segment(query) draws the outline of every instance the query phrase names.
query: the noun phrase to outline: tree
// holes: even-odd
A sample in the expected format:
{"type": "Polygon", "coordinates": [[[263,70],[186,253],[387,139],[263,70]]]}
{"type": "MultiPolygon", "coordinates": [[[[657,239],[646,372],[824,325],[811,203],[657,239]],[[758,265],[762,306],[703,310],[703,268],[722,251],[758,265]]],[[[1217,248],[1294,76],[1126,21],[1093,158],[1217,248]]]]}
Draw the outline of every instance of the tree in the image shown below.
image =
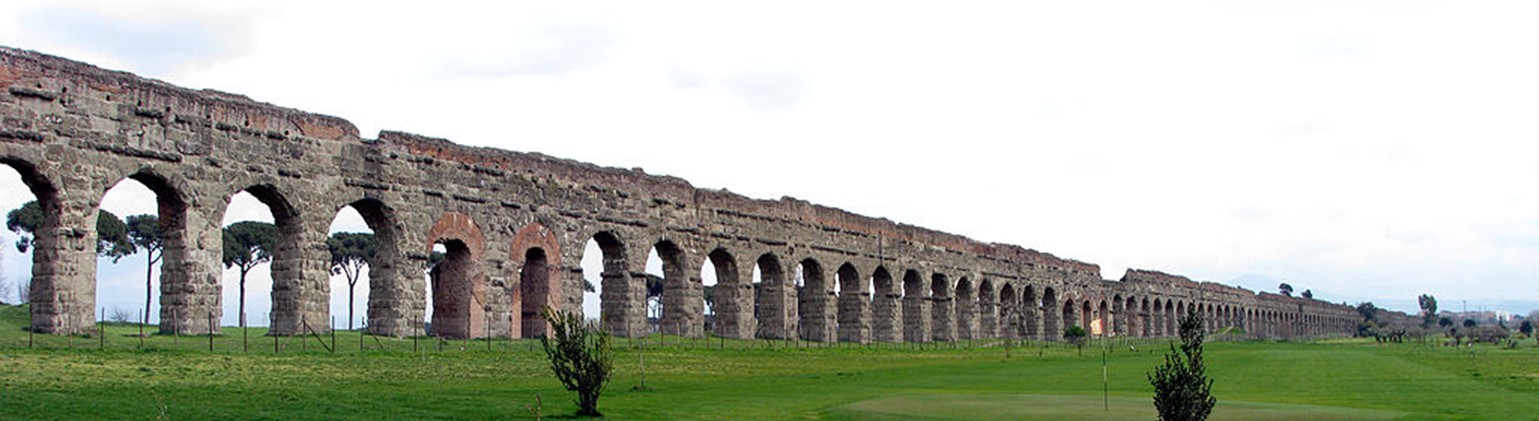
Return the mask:
{"type": "Polygon", "coordinates": [[[143,322],[147,323],[151,310],[153,288],[152,283],[153,266],[162,259],[163,241],[158,216],[154,215],[143,214],[141,215],[133,215],[126,218],[127,235],[133,245],[140,250],[144,250],[147,254],[146,279],[146,299],[143,322]]]}
{"type": "Polygon", "coordinates": [[[240,327],[246,327],[245,301],[247,274],[256,266],[270,261],[272,257],[271,253],[277,236],[276,226],[270,223],[254,221],[242,221],[233,224],[223,230],[223,262],[226,268],[235,267],[240,270],[239,287],[239,299],[240,327]]]}
{"type": "Polygon", "coordinates": [[[339,232],[331,235],[326,242],[331,258],[331,270],[333,275],[344,275],[348,283],[348,329],[352,330],[354,326],[354,306],[355,288],[363,267],[370,266],[377,249],[377,243],[373,233],[339,232]]]}
{"type": "Polygon", "coordinates": [[[541,343],[557,378],[567,390],[577,392],[578,416],[602,416],[596,407],[601,392],[611,378],[612,368],[610,338],[595,322],[585,321],[580,313],[558,311],[545,307],[542,316],[551,324],[551,334],[540,338],[541,343]]]}
{"type": "Polygon", "coordinates": [[[1283,295],[1291,297],[1294,289],[1289,283],[1283,282],[1285,283],[1280,283],[1279,288],[1279,292],[1283,295]]]}
{"type": "Polygon", "coordinates": [[[1082,351],[1088,335],[1086,331],[1081,327],[1072,325],[1065,328],[1062,334],[1065,341],[1066,341],[1076,346],[1079,350],[1080,355],[1082,355],[1082,351]]]}
{"type": "Polygon", "coordinates": [[[1181,341],[1179,352],[1173,344],[1163,363],[1147,376],[1155,389],[1154,404],[1161,420],[1205,420],[1217,402],[1211,395],[1212,380],[1206,377],[1202,354],[1204,337],[1201,318],[1194,310],[1181,317],[1179,330],[1181,341]]]}
{"type": "Polygon", "coordinates": [[[1437,320],[1437,316],[1438,306],[1435,297],[1429,294],[1423,294],[1418,297],[1418,302],[1422,312],[1423,326],[1428,327],[1432,326],[1437,320]]]}
{"type": "Polygon", "coordinates": [[[1313,295],[1312,290],[1308,289],[1306,289],[1300,294],[1302,298],[1308,299],[1312,299],[1313,295]]]}
{"type": "MultiPolygon", "coordinates": [[[[123,221],[113,214],[104,210],[98,210],[96,229],[98,237],[97,254],[104,257],[112,257],[115,263],[120,258],[134,253],[134,246],[127,236],[127,228],[123,221]]],[[[34,199],[7,213],[7,228],[18,234],[19,238],[15,244],[18,251],[25,253],[35,245],[35,233],[44,226],[45,216],[40,205],[34,199]]]]}
{"type": "Polygon", "coordinates": [[[1469,328],[1474,328],[1478,326],[1478,324],[1475,320],[1471,319],[1465,319],[1462,323],[1464,327],[1469,328]]]}
{"type": "Polygon", "coordinates": [[[1525,335],[1533,336],[1534,331],[1534,327],[1532,321],[1528,320],[1525,320],[1520,324],[1519,331],[1525,335]]]}

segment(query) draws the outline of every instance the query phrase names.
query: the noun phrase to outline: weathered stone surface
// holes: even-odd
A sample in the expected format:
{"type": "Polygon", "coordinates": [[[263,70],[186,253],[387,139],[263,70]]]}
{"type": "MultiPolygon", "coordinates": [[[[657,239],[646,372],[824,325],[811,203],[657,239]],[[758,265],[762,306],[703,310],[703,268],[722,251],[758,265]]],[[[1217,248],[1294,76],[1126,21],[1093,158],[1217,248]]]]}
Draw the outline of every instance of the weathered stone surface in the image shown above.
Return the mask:
{"type": "Polygon", "coordinates": [[[537,311],[545,305],[574,312],[581,308],[583,270],[578,263],[590,238],[602,248],[602,327],[619,336],[641,336],[651,331],[646,315],[644,267],[649,249],[656,248],[665,262],[664,311],[657,330],[690,336],[797,338],[818,341],[942,341],[995,337],[1058,339],[1064,325],[1097,325],[1114,335],[1160,336],[1173,334],[1175,317],[1190,308],[1203,312],[1214,329],[1233,324],[1259,336],[1339,335],[1351,332],[1358,315],[1349,307],[1234,288],[1151,271],[1129,270],[1119,281],[1102,280],[1098,266],[1008,244],[990,243],[796,200],[755,200],[723,191],[697,189],[684,180],[545,156],[458,145],[442,139],[389,131],[367,140],[346,120],[269,105],[223,92],[191,90],[29,51],[0,49],[0,162],[18,170],[49,216],[38,234],[33,269],[33,328],[43,332],[72,333],[91,329],[95,299],[94,219],[103,191],[124,178],[134,178],[156,192],[166,236],[160,295],[162,330],[204,334],[220,310],[220,224],[230,196],[247,190],[272,209],[281,237],[273,260],[272,321],[275,334],[298,334],[306,325],[324,332],[329,316],[327,228],[340,207],[357,208],[381,241],[371,273],[367,328],[373,333],[399,336],[423,333],[431,287],[432,334],[453,337],[538,335],[546,328],[537,311]],[[703,315],[700,268],[709,258],[718,277],[715,314],[703,315]],[[428,269],[435,242],[450,250],[444,261],[428,269]],[[760,271],[762,284],[753,286],[752,269],[760,271]]]}

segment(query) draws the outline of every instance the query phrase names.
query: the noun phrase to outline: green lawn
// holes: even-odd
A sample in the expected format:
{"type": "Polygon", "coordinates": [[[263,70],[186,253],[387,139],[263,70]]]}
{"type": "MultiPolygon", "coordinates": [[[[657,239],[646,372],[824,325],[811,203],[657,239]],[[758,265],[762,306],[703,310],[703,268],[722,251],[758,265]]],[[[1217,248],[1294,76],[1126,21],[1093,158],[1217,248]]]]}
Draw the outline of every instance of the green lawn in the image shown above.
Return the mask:
{"type": "MultiPolygon", "coordinates": [[[[281,353],[273,352],[273,339],[253,328],[248,351],[241,352],[241,330],[228,327],[209,353],[207,337],[149,337],[142,351],[133,325],[108,327],[104,351],[99,337],[37,336],[28,350],[25,307],[0,307],[0,419],[154,418],[163,413],[170,419],[426,419],[533,418],[527,407],[543,396],[545,415],[575,413],[570,395],[552,378],[534,341],[452,341],[412,340],[365,337],[363,352],[356,332],[338,332],[336,354],[327,350],[332,338],[280,338],[281,353]]],[[[915,349],[909,345],[816,347],[790,342],[650,339],[644,343],[619,339],[615,377],[599,406],[612,419],[1149,419],[1154,417],[1146,375],[1166,349],[1161,341],[1117,342],[1108,359],[1109,399],[1103,399],[1101,352],[1087,347],[1084,356],[1059,345],[1004,348],[995,342],[915,349]],[[641,389],[640,360],[645,359],[647,389],[641,389]]],[[[1213,419],[1539,419],[1539,350],[1531,345],[1515,349],[1388,345],[1346,340],[1323,343],[1211,342],[1206,353],[1218,403],[1213,419]]]]}

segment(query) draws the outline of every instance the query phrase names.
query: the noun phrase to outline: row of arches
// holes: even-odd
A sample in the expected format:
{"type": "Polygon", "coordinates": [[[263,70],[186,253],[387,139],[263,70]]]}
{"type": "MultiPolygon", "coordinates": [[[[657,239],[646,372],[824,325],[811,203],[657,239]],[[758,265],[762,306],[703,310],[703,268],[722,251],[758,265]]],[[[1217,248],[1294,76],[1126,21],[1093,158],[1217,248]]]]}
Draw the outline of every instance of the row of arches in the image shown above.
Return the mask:
{"type": "MultiPolygon", "coordinates": [[[[1174,318],[1191,306],[1207,313],[1211,328],[1238,327],[1271,335],[1310,334],[1342,322],[1297,314],[1156,298],[1080,298],[1048,286],[915,269],[889,269],[888,264],[859,263],[820,256],[762,250],[746,261],[727,246],[713,247],[700,258],[671,238],[651,241],[650,254],[660,260],[661,289],[655,314],[648,314],[647,271],[629,251],[622,230],[600,230],[587,238],[599,251],[594,298],[600,302],[596,317],[607,331],[620,336],[639,336],[654,332],[690,336],[707,335],[856,342],[947,341],[999,337],[1053,340],[1064,326],[1078,325],[1097,335],[1163,336],[1175,333],[1174,318]],[[697,260],[716,282],[709,301],[702,276],[688,269],[697,260]],[[753,269],[745,274],[738,266],[749,261],[753,269]]],[[[569,273],[585,278],[582,266],[562,265],[562,258],[575,252],[577,261],[585,258],[582,247],[563,246],[555,233],[536,221],[516,231],[508,256],[513,274],[501,274],[489,266],[485,233],[471,216],[449,211],[436,218],[425,237],[408,235],[412,231],[381,198],[363,197],[333,209],[353,208],[378,239],[379,251],[368,272],[367,325],[372,333],[398,336],[423,333],[455,338],[490,336],[537,337],[547,329],[540,312],[545,306],[570,310],[582,307],[583,294],[569,287],[589,280],[563,277],[569,273]]],[[[197,333],[207,322],[198,313],[220,307],[218,293],[199,292],[198,276],[209,277],[207,248],[190,245],[210,239],[209,212],[187,205],[195,199],[167,178],[143,169],[126,176],[153,192],[164,235],[160,318],[163,332],[197,333]]],[[[249,194],[269,210],[278,235],[272,253],[271,325],[275,334],[297,334],[301,325],[315,325],[326,319],[329,286],[306,275],[321,264],[312,246],[325,236],[275,183],[257,183],[235,191],[249,194]]],[[[50,217],[43,232],[67,218],[56,189],[23,161],[9,160],[50,217]]],[[[40,234],[33,272],[44,278],[53,271],[51,236],[40,234]]],[[[35,296],[48,296],[51,287],[45,279],[34,287],[35,296]]]]}

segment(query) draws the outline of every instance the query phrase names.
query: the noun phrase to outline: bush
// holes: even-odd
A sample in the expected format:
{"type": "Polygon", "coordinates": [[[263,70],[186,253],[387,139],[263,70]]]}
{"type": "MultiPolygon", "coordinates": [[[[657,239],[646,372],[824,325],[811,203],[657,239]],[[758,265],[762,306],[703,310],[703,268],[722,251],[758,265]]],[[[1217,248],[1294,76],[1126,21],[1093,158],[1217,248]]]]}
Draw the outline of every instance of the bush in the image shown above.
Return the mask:
{"type": "Polygon", "coordinates": [[[1205,420],[1217,402],[1211,395],[1212,380],[1206,378],[1202,352],[1204,338],[1201,318],[1194,312],[1188,312],[1180,321],[1181,346],[1179,352],[1173,344],[1163,363],[1147,376],[1155,389],[1154,404],[1161,420],[1171,421],[1180,420],[1205,420]]]}
{"type": "Polygon", "coordinates": [[[1077,347],[1082,355],[1082,350],[1088,335],[1084,329],[1078,326],[1067,326],[1063,332],[1063,339],[1077,347]]]}
{"type": "Polygon", "coordinates": [[[541,315],[551,324],[550,334],[541,338],[541,343],[556,376],[567,390],[577,392],[578,416],[601,416],[597,409],[597,402],[601,392],[610,379],[612,371],[610,337],[594,323],[585,321],[579,313],[556,311],[546,307],[541,315]]]}

